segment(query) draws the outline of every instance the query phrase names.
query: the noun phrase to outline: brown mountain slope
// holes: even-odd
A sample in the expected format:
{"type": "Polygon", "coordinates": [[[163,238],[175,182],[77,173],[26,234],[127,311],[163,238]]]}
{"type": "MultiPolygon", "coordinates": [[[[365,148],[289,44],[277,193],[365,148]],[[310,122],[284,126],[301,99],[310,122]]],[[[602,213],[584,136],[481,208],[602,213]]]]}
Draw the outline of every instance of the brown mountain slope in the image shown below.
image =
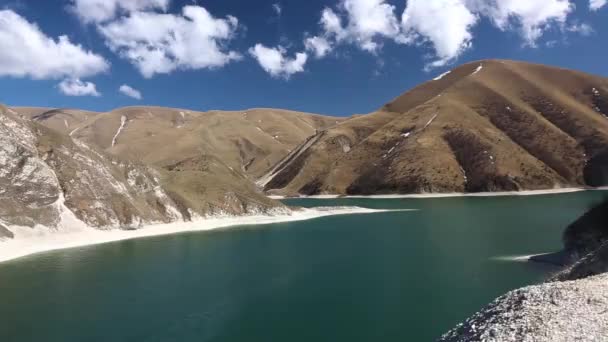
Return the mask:
{"type": "Polygon", "coordinates": [[[225,172],[235,172],[244,176],[258,177],[287,153],[319,130],[327,129],[343,119],[275,109],[254,109],[236,112],[219,111],[203,112],[157,107],[129,107],[90,117],[71,133],[73,137],[98,146],[112,154],[166,168],[187,167],[192,164],[214,162],[222,165],[226,168],[225,172]]]}
{"type": "Polygon", "coordinates": [[[252,208],[269,207],[277,204],[267,200],[254,182],[259,176],[307,138],[314,135],[317,131],[329,128],[344,119],[275,109],[257,109],[235,112],[216,111],[206,112],[197,112],[181,109],[154,107],[127,107],[104,113],[97,113],[73,110],[26,108],[14,108],[18,113],[87,145],[94,146],[121,159],[152,166],[161,172],[162,185],[177,202],[200,213],[206,213],[222,211],[232,213],[248,212],[248,205],[252,208]]]}
{"type": "Polygon", "coordinates": [[[468,192],[554,188],[559,187],[607,184],[608,154],[608,80],[579,72],[511,61],[489,60],[464,65],[441,77],[414,88],[381,108],[378,112],[344,121],[335,127],[321,132],[281,161],[259,180],[258,184],[271,193],[286,195],[327,193],[348,194],[447,192],[468,192]]]}
{"type": "Polygon", "coordinates": [[[95,112],[75,109],[58,109],[39,107],[12,107],[13,110],[23,116],[23,117],[42,124],[47,127],[51,128],[62,133],[70,133],[80,124],[99,113],[95,112]]]}

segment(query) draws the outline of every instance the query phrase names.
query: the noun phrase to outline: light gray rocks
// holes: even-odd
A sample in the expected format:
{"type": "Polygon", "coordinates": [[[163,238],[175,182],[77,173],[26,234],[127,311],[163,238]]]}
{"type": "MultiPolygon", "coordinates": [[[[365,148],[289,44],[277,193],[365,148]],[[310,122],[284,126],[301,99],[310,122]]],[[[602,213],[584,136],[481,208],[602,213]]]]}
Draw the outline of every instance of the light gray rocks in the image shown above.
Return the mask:
{"type": "MultiPolygon", "coordinates": [[[[57,226],[59,219],[59,213],[54,205],[60,198],[59,181],[50,167],[40,158],[36,147],[37,139],[33,131],[28,128],[23,119],[10,112],[6,108],[0,107],[0,160],[0,217],[4,222],[3,231],[8,231],[7,225],[32,226],[36,223],[49,226],[57,226]]],[[[11,235],[4,232],[4,236],[11,235]]]]}
{"type": "Polygon", "coordinates": [[[476,341],[509,342],[535,342],[608,341],[608,274],[603,274],[592,277],[574,281],[554,282],[515,290],[499,298],[487,307],[442,337],[440,341],[461,342],[476,341]]]}

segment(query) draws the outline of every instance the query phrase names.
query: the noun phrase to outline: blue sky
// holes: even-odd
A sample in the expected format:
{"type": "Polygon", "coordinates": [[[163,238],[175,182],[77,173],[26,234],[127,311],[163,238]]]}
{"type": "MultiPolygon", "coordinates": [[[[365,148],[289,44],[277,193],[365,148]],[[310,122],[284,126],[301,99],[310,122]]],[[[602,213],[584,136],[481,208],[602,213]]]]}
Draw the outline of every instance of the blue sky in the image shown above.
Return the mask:
{"type": "Polygon", "coordinates": [[[462,63],[485,58],[507,58],[560,66],[608,76],[608,19],[608,5],[605,0],[407,0],[392,1],[374,0],[200,0],[196,1],[162,0],[0,0],[0,102],[13,105],[80,108],[101,111],[132,105],[155,105],[202,110],[235,110],[256,107],[274,107],[342,116],[370,112],[410,88],[462,63]]]}

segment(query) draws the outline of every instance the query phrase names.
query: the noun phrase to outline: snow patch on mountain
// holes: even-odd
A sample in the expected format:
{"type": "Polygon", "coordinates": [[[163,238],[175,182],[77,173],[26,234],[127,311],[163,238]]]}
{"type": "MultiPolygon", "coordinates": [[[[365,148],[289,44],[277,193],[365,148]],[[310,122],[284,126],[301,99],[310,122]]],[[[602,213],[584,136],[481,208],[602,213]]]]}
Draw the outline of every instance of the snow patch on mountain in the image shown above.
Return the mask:
{"type": "Polygon", "coordinates": [[[480,64],[476,69],[471,75],[474,75],[480,72],[483,68],[483,64],[480,64]]]}
{"type": "Polygon", "coordinates": [[[117,131],[112,140],[112,142],[111,146],[114,147],[116,143],[118,137],[122,131],[125,127],[127,122],[127,117],[123,115],[122,117],[121,115],[121,122],[120,126],[117,131]]]}
{"type": "Polygon", "coordinates": [[[450,71],[446,71],[448,72],[443,73],[440,75],[434,78],[433,80],[436,81],[440,80],[452,72],[450,71]]]}

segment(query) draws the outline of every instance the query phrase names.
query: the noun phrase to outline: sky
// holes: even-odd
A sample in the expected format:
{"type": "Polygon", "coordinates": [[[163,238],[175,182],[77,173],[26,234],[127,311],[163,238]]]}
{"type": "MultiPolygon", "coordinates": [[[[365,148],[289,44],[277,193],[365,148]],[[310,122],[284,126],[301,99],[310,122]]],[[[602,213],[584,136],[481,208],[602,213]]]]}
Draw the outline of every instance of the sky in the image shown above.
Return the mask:
{"type": "Polygon", "coordinates": [[[241,110],[251,108],[279,108],[339,116],[369,113],[411,88],[463,63],[488,58],[514,59],[575,69],[608,77],[608,0],[228,0],[0,0],[0,102],[12,106],[35,106],[106,111],[125,106],[152,105],[199,110],[241,110]]]}

